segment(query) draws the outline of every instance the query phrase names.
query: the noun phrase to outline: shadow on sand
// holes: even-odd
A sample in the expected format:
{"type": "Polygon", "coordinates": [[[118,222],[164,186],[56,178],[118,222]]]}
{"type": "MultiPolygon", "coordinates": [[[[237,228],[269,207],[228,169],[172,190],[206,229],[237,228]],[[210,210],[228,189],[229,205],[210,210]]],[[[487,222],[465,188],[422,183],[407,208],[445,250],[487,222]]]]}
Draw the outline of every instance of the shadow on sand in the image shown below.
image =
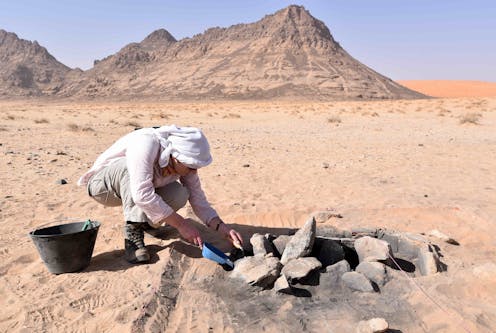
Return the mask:
{"type": "MultiPolygon", "coordinates": [[[[169,244],[165,245],[147,245],[150,255],[150,260],[148,264],[154,264],[158,262],[160,258],[160,252],[168,248],[172,249],[190,258],[201,258],[202,254],[199,248],[182,240],[177,230],[169,226],[164,226],[159,228],[149,230],[145,233],[157,239],[173,241],[169,244]]],[[[127,262],[124,257],[124,249],[100,253],[92,257],[90,265],[81,272],[103,271],[118,271],[125,270],[135,265],[127,262]]],[[[242,235],[244,242],[243,247],[249,252],[253,250],[249,240],[254,233],[264,234],[269,233],[276,236],[283,235],[292,235],[297,229],[285,228],[261,227],[248,225],[234,224],[229,224],[231,228],[237,231],[242,235]]],[[[190,218],[190,222],[200,231],[203,241],[211,243],[222,251],[229,254],[233,249],[233,245],[220,234],[208,229],[202,224],[190,218]]]]}

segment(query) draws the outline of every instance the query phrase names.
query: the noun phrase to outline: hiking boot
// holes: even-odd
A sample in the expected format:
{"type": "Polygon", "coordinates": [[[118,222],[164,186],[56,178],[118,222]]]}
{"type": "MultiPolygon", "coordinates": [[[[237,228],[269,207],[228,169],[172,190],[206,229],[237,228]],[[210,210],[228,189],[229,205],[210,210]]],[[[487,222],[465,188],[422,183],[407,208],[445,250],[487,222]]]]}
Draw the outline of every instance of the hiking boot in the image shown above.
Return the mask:
{"type": "Polygon", "coordinates": [[[148,223],[144,222],[131,222],[127,221],[125,227],[125,256],[127,261],[131,263],[144,263],[149,261],[150,257],[148,252],[144,244],[144,230],[148,223]]]}

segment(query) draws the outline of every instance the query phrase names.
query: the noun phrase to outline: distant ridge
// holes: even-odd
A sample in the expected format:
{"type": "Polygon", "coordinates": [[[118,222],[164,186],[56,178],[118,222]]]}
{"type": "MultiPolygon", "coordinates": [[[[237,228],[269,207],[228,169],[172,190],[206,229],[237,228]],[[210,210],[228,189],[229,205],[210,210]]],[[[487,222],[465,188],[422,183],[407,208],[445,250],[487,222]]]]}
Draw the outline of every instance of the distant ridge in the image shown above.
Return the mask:
{"type": "Polygon", "coordinates": [[[18,38],[16,34],[0,29],[0,96],[40,96],[53,95],[58,93],[64,80],[72,70],[68,67],[57,61],[45,48],[39,45],[36,41],[32,42],[18,38]]]}
{"type": "Polygon", "coordinates": [[[456,98],[461,97],[496,97],[496,82],[492,82],[461,80],[412,80],[406,81],[399,81],[399,83],[409,88],[434,97],[456,98]]]}
{"type": "MultiPolygon", "coordinates": [[[[155,98],[164,100],[183,99],[251,99],[300,98],[322,100],[422,98],[426,96],[406,88],[369,68],[350,56],[334,39],[329,30],[322,21],[315,19],[304,7],[291,5],[254,23],[234,25],[228,28],[211,28],[200,34],[177,41],[168,31],[161,29],[153,32],[141,42],[128,44],[116,53],[94,63],[94,67],[84,72],[70,69],[53,59],[53,63],[36,62],[36,71],[58,73],[47,87],[40,87],[35,95],[87,98],[155,98]]],[[[21,85],[20,89],[9,90],[13,83],[2,76],[0,83],[0,92],[7,91],[8,96],[29,95],[30,88],[21,85]]],[[[5,52],[0,43],[0,56],[5,52]]]]}

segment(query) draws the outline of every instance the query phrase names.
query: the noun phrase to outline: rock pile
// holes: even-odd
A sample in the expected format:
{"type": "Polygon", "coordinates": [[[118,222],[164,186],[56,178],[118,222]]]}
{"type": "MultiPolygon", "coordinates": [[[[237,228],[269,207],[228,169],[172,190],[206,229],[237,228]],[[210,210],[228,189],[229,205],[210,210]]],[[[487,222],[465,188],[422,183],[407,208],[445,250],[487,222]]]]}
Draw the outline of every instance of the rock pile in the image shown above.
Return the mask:
{"type": "Polygon", "coordinates": [[[279,235],[281,236],[254,234],[250,240],[253,250],[253,256],[247,256],[237,260],[231,277],[265,289],[274,288],[276,292],[292,293],[295,284],[318,285],[320,280],[335,283],[340,283],[353,291],[368,292],[377,292],[393,277],[389,273],[392,269],[405,271],[413,277],[417,275],[429,275],[446,270],[446,266],[440,260],[439,248],[422,235],[393,232],[380,229],[369,229],[341,230],[331,227],[316,228],[316,219],[313,215],[294,235],[279,235]]]}

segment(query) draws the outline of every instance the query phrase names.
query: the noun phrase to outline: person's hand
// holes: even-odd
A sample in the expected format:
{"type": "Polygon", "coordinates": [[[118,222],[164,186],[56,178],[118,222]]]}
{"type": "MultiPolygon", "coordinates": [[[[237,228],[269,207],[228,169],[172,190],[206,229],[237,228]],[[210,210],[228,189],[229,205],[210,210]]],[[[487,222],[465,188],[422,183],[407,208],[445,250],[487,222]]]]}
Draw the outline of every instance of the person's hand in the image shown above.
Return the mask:
{"type": "Polygon", "coordinates": [[[238,247],[243,245],[243,240],[239,232],[227,226],[226,224],[222,223],[219,228],[219,231],[227,238],[232,242],[235,247],[238,247]]]}
{"type": "Polygon", "coordinates": [[[178,214],[174,212],[169,216],[161,221],[177,229],[181,236],[187,241],[202,248],[203,246],[203,242],[200,235],[199,231],[193,226],[190,219],[185,219],[178,214]]]}
{"type": "Polygon", "coordinates": [[[181,223],[176,227],[179,232],[184,239],[189,242],[200,247],[201,249],[203,246],[203,242],[199,232],[191,223],[189,219],[183,219],[182,223],[181,223]]]}

